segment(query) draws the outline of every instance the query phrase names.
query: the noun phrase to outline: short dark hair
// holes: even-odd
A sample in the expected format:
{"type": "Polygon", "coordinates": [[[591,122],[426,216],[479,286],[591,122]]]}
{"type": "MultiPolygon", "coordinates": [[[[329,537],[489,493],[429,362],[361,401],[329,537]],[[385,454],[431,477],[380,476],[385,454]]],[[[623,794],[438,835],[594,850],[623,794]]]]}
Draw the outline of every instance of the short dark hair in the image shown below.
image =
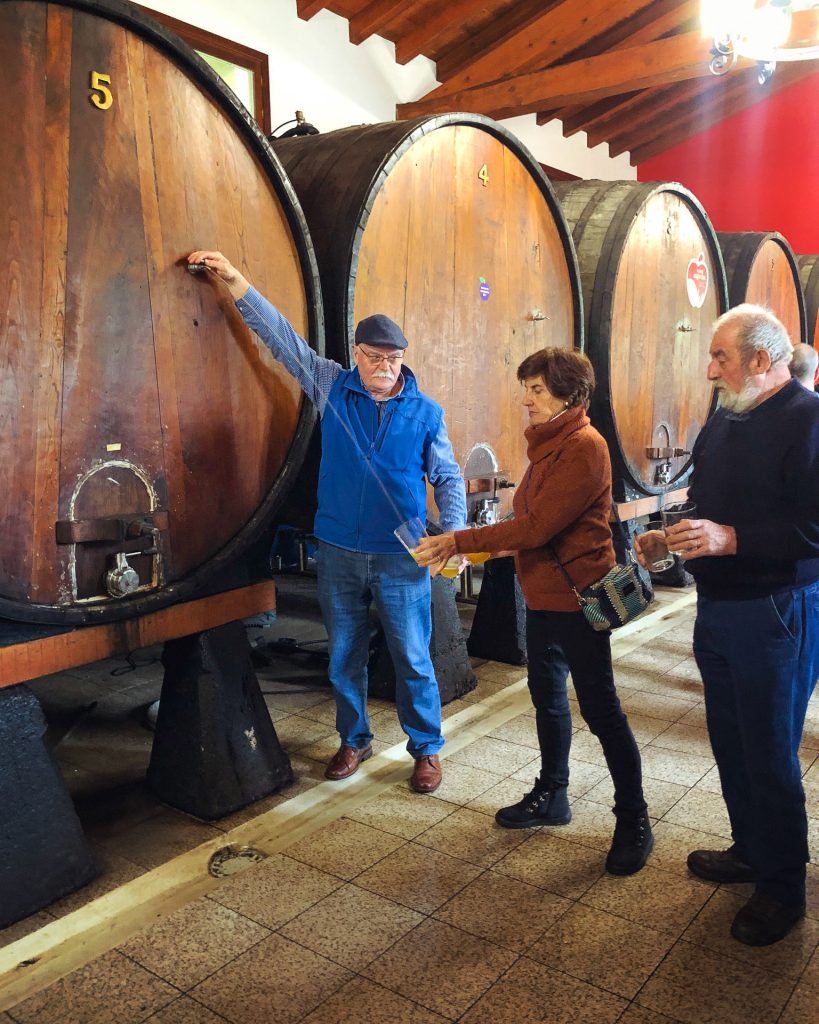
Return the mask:
{"type": "Polygon", "coordinates": [[[584,354],[570,350],[550,347],[539,350],[523,360],[517,371],[517,379],[522,382],[528,379],[540,376],[553,396],[566,401],[568,407],[580,406],[588,408],[595,385],[595,376],[591,362],[584,354]]]}

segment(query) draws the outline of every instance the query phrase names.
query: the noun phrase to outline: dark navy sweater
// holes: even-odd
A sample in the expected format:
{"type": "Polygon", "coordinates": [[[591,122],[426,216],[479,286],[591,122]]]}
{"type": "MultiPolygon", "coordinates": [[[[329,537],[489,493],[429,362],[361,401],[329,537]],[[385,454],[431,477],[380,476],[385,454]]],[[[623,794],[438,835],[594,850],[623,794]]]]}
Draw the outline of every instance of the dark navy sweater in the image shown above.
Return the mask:
{"type": "Polygon", "coordinates": [[[719,409],[701,431],[694,448],[689,497],[697,504],[697,517],[736,528],[737,555],[692,559],[685,566],[695,577],[699,591],[714,599],[751,599],[803,586],[819,579],[819,397],[793,379],[779,391],[748,413],[736,414],[719,409]]]}

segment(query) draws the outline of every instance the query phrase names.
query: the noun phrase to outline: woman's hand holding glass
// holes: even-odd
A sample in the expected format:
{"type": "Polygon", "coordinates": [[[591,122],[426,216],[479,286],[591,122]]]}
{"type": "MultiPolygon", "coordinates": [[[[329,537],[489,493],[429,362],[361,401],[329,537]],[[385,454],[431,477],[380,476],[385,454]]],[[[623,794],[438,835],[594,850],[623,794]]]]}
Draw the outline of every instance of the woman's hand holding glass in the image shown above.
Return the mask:
{"type": "Polygon", "coordinates": [[[457,554],[453,531],[439,535],[423,537],[415,549],[413,555],[420,566],[429,567],[431,576],[437,576],[457,554]]]}

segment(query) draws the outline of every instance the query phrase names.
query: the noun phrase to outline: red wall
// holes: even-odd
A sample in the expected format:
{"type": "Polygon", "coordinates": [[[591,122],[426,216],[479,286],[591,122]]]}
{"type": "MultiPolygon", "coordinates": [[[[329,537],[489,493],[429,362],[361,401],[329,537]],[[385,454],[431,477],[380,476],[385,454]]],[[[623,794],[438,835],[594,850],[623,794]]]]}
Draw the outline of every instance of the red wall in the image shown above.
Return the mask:
{"type": "Polygon", "coordinates": [[[638,166],[639,181],[672,180],[682,183],[696,195],[708,213],[717,231],[778,230],[790,243],[796,253],[819,253],[819,72],[638,166]]]}

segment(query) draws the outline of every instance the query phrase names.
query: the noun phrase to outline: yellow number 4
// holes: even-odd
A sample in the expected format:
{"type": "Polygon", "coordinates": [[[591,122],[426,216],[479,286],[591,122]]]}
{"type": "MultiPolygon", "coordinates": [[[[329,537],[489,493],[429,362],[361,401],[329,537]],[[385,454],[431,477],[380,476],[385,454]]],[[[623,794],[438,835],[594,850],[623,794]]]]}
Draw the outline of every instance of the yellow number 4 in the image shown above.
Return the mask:
{"type": "Polygon", "coordinates": [[[480,169],[478,173],[478,177],[482,183],[484,187],[488,187],[489,181],[489,175],[488,168],[485,163],[480,169]]]}
{"type": "Polygon", "coordinates": [[[111,84],[111,76],[94,71],[92,71],[90,77],[90,87],[92,91],[90,98],[91,102],[98,108],[102,110],[107,110],[112,106],[113,100],[111,89],[109,87],[111,84]]]}

